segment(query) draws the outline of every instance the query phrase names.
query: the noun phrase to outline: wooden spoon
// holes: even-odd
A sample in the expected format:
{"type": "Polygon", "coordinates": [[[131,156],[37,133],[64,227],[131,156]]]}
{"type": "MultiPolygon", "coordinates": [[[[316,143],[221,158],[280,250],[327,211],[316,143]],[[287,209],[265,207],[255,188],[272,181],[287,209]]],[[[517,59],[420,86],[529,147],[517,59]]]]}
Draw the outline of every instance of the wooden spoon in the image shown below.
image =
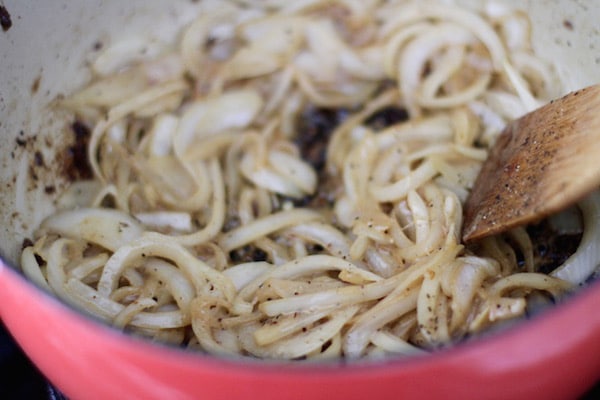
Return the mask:
{"type": "Polygon", "coordinates": [[[533,222],[572,205],[600,185],[600,83],[571,93],[540,108],[510,123],[499,136],[477,178],[472,191],[465,204],[462,238],[466,242],[503,232],[511,228],[533,222]]]}

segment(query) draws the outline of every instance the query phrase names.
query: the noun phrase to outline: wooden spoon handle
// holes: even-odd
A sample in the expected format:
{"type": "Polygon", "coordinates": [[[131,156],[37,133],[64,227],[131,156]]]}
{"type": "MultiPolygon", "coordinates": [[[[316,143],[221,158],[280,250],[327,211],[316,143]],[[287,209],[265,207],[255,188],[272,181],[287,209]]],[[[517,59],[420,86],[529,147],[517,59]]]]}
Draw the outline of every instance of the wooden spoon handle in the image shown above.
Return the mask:
{"type": "Polygon", "coordinates": [[[600,185],[600,85],[595,85],[571,93],[540,108],[509,124],[498,138],[482,168],[464,208],[463,241],[469,241],[502,232],[511,228],[538,220],[573,204],[600,185]]]}

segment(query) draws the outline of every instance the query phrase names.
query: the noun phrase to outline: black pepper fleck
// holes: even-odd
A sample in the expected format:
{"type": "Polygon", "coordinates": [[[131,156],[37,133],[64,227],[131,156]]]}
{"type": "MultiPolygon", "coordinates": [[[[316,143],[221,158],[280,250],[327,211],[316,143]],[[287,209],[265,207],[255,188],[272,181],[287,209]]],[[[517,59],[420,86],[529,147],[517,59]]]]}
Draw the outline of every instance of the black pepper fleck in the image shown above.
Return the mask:
{"type": "Polygon", "coordinates": [[[571,31],[574,29],[573,23],[569,20],[564,20],[563,22],[563,26],[567,29],[571,31]]]}

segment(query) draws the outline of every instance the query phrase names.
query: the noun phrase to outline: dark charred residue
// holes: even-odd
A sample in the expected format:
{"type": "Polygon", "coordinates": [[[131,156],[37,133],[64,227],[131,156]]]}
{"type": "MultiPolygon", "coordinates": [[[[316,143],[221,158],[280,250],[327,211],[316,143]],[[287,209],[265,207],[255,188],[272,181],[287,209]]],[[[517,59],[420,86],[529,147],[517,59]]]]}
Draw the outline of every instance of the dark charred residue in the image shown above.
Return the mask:
{"type": "MultiPolygon", "coordinates": [[[[313,166],[319,174],[325,165],[326,157],[326,150],[333,131],[350,115],[350,110],[346,109],[335,109],[308,107],[301,115],[297,123],[297,136],[295,142],[299,146],[302,158],[313,166]]],[[[392,125],[408,120],[409,116],[407,110],[397,107],[387,107],[378,111],[369,117],[364,123],[375,130],[380,130],[392,125]]]]}
{"type": "Polygon", "coordinates": [[[34,244],[32,240],[28,238],[25,238],[22,243],[21,248],[22,250],[28,247],[30,247],[34,244]]]}
{"type": "Polygon", "coordinates": [[[534,263],[538,266],[537,271],[548,274],[561,265],[576,251],[581,241],[582,236],[582,232],[578,232],[563,234],[556,232],[547,220],[544,220],[537,224],[528,226],[527,230],[532,240],[534,248],[534,263]]]}
{"type": "Polygon", "coordinates": [[[105,196],[99,204],[101,208],[105,208],[112,209],[117,207],[116,201],[114,197],[112,196],[105,196]]]}
{"type": "MultiPolygon", "coordinates": [[[[34,245],[34,242],[29,238],[25,238],[22,243],[21,246],[21,250],[23,250],[28,247],[30,247],[34,245]]],[[[40,255],[36,254],[34,254],[35,259],[39,266],[40,265],[45,265],[45,261],[42,259],[40,255]]]]}
{"type": "Polygon", "coordinates": [[[318,244],[310,244],[308,245],[307,246],[307,250],[309,254],[315,254],[323,252],[325,249],[322,245],[318,244]]]}
{"type": "Polygon", "coordinates": [[[45,167],[44,157],[40,151],[36,151],[34,154],[34,165],[37,167],[45,167]]]}
{"type": "Polygon", "coordinates": [[[80,121],[75,121],[70,126],[73,137],[73,143],[67,147],[64,152],[57,154],[57,164],[62,166],[62,174],[71,181],[90,179],[94,176],[87,157],[87,148],[91,133],[90,129],[85,124],[80,121]]]}
{"type": "Polygon", "coordinates": [[[228,232],[240,226],[241,222],[238,216],[234,215],[226,219],[226,221],[223,227],[223,232],[228,232]]]}
{"type": "Polygon", "coordinates": [[[34,182],[37,182],[39,178],[36,169],[35,170],[34,166],[30,166],[29,169],[29,175],[30,179],[34,182]]]}
{"type": "Polygon", "coordinates": [[[91,133],[91,132],[88,126],[83,123],[83,122],[77,120],[72,123],[71,128],[75,136],[75,140],[78,141],[84,139],[88,140],[91,133]]]}
{"type": "Polygon", "coordinates": [[[0,5],[0,25],[5,33],[7,31],[12,27],[12,20],[10,14],[6,8],[2,5],[0,5]]]}
{"type": "Polygon", "coordinates": [[[208,36],[204,43],[204,47],[205,51],[209,51],[215,46],[217,42],[217,38],[212,36],[208,36]]]}
{"type": "Polygon", "coordinates": [[[95,41],[93,45],[93,49],[94,51],[98,51],[102,49],[103,47],[103,43],[100,41],[95,41]]]}
{"type": "Polygon", "coordinates": [[[394,203],[390,202],[382,202],[384,203],[380,203],[380,208],[382,212],[386,214],[390,214],[393,211],[394,207],[394,203]]]}
{"type": "MultiPolygon", "coordinates": [[[[535,272],[549,274],[564,263],[568,258],[576,252],[581,242],[583,229],[573,229],[567,232],[559,232],[547,218],[537,223],[526,226],[527,232],[531,240],[533,249],[533,261],[535,272]]],[[[525,255],[522,251],[518,243],[507,234],[503,234],[501,238],[513,249],[517,264],[521,268],[525,268],[525,255]]],[[[468,247],[476,254],[480,254],[481,248],[478,242],[468,243],[468,247]]],[[[581,215],[579,215],[579,226],[582,227],[581,215]]]]}
{"type": "MultiPolygon", "coordinates": [[[[33,152],[36,147],[36,143],[39,135],[26,135],[24,131],[20,130],[16,138],[15,137],[15,142],[16,146],[12,152],[14,154],[13,159],[17,154],[21,154],[24,150],[25,151],[33,152]]],[[[34,163],[38,164],[36,163],[40,160],[34,160],[34,163]]],[[[38,155],[34,154],[34,157],[39,157],[38,155]]]]}
{"type": "MultiPolygon", "coordinates": [[[[23,250],[28,247],[30,247],[34,245],[34,242],[29,238],[25,238],[22,243],[21,246],[21,250],[23,250]]],[[[40,255],[36,254],[34,256],[36,260],[36,262],[40,265],[45,265],[45,261],[42,259],[40,255]]]]}
{"type": "MultiPolygon", "coordinates": [[[[321,208],[332,204],[335,200],[335,189],[338,185],[337,179],[328,175],[325,167],[327,155],[327,149],[332,135],[336,128],[346,120],[352,111],[345,108],[320,108],[309,106],[301,114],[296,124],[297,135],[294,142],[299,148],[302,159],[310,164],[317,173],[319,182],[317,193],[305,197],[301,199],[283,199],[291,201],[296,207],[304,207],[321,208]]],[[[386,107],[373,114],[365,121],[366,125],[377,131],[398,123],[408,120],[409,116],[406,110],[396,107],[386,107]]]]}
{"type": "Polygon", "coordinates": [[[262,250],[252,245],[248,245],[232,251],[229,254],[232,261],[238,263],[250,262],[267,261],[269,256],[262,250]]]}
{"type": "Polygon", "coordinates": [[[524,269],[525,267],[525,256],[517,242],[513,240],[512,239],[509,235],[503,235],[503,239],[508,243],[513,250],[514,252],[517,265],[520,269],[524,269]]]}
{"type": "Polygon", "coordinates": [[[349,113],[348,109],[335,109],[308,107],[300,116],[296,126],[297,134],[295,141],[299,148],[302,158],[306,161],[319,173],[324,169],[326,158],[326,150],[332,134],[337,127],[348,117],[349,113]]]}
{"type": "Polygon", "coordinates": [[[44,188],[44,192],[49,195],[56,193],[56,187],[53,185],[46,185],[44,188]]]}
{"type": "Polygon", "coordinates": [[[28,140],[27,139],[23,130],[19,131],[19,134],[15,140],[18,147],[25,148],[27,145],[28,140]]]}
{"type": "Polygon", "coordinates": [[[41,78],[42,78],[41,75],[38,75],[36,79],[33,82],[31,86],[31,92],[32,94],[36,94],[38,91],[40,86],[41,78]]]}
{"type": "Polygon", "coordinates": [[[366,125],[377,131],[396,124],[407,121],[409,117],[407,110],[397,107],[390,106],[382,109],[378,111],[371,116],[365,121],[366,125]]]}
{"type": "Polygon", "coordinates": [[[320,108],[309,106],[301,114],[296,123],[296,130],[297,134],[294,142],[299,148],[302,159],[311,165],[316,171],[318,178],[317,193],[298,199],[284,198],[283,200],[291,201],[296,207],[307,207],[320,208],[330,204],[334,201],[333,178],[328,175],[325,169],[327,153],[327,148],[332,135],[336,128],[349,116],[350,110],[342,108],[338,109],[324,108],[320,108]]]}

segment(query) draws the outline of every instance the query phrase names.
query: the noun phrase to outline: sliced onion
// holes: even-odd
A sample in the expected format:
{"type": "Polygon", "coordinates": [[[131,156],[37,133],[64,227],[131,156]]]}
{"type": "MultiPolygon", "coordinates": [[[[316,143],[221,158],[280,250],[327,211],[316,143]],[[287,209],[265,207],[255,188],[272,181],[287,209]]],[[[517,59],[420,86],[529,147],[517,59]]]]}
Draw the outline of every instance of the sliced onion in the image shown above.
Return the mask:
{"type": "Polygon", "coordinates": [[[116,251],[121,246],[141,236],[144,230],[137,221],[128,214],[117,210],[96,208],[81,208],[67,211],[62,211],[47,218],[41,225],[41,229],[76,239],[81,239],[98,245],[112,251],[116,251]]]}
{"type": "Polygon", "coordinates": [[[150,146],[150,151],[152,155],[161,156],[165,156],[171,153],[172,147],[172,138],[174,137],[179,121],[179,120],[176,116],[169,114],[160,114],[155,120],[151,131],[149,134],[151,139],[150,146]]]}
{"type": "Polygon", "coordinates": [[[263,103],[261,96],[253,90],[246,89],[228,92],[215,98],[198,100],[187,109],[181,119],[174,142],[174,149],[177,154],[183,155],[185,151],[195,140],[224,131],[248,126],[261,110],[263,103]]]}
{"type": "Polygon", "coordinates": [[[238,291],[260,276],[266,273],[273,268],[272,264],[265,262],[252,262],[248,263],[242,263],[226,269],[223,273],[231,279],[237,291],[238,291]]]}
{"type": "Polygon", "coordinates": [[[154,212],[140,213],[135,214],[136,218],[145,225],[154,228],[167,228],[179,231],[188,232],[192,230],[192,222],[191,215],[185,212],[169,211],[158,211],[154,212]]]}
{"type": "Polygon", "coordinates": [[[151,41],[148,37],[132,37],[117,41],[103,51],[93,64],[94,71],[100,75],[108,75],[116,72],[120,69],[135,62],[156,57],[160,52],[164,50],[164,45],[155,41],[151,41]]]}
{"type": "Polygon", "coordinates": [[[568,258],[564,264],[551,273],[552,276],[565,280],[577,285],[582,285],[594,272],[598,267],[600,263],[600,192],[596,191],[581,201],[580,206],[583,216],[584,233],[580,244],[577,250],[572,256],[568,258]]]}

